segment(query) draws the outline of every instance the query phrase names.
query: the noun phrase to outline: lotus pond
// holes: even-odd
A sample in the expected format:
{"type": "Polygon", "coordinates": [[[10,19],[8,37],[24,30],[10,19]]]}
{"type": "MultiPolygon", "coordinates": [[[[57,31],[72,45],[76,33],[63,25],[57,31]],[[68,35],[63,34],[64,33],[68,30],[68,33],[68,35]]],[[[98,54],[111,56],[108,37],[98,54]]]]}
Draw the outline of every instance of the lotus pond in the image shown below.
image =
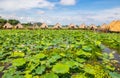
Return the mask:
{"type": "Polygon", "coordinates": [[[0,77],[5,78],[120,78],[120,54],[119,56],[120,50],[120,34],[114,33],[102,33],[89,31],[81,30],[0,30],[0,77]],[[109,49],[110,49],[109,53],[106,51],[106,46],[108,50],[109,49]],[[117,60],[115,55],[117,52],[117,60]]]}

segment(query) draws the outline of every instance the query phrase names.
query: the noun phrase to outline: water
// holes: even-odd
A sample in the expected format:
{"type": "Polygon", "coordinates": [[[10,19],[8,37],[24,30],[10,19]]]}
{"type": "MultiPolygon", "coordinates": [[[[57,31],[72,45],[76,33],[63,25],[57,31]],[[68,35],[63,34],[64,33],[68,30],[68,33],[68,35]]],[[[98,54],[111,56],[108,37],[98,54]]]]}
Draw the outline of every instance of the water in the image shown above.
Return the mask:
{"type": "Polygon", "coordinates": [[[112,49],[111,49],[108,47],[104,45],[103,46],[105,47],[102,52],[105,53],[109,53],[107,54],[113,53],[114,57],[112,60],[116,60],[117,62],[118,63],[113,63],[114,68],[115,66],[115,71],[119,73],[120,73],[120,54],[118,54],[118,52],[112,49]]]}
{"type": "Polygon", "coordinates": [[[114,57],[114,60],[117,60],[120,65],[120,56],[117,52],[117,51],[114,50],[109,48],[104,45],[102,46],[106,47],[102,50],[102,52],[110,54],[111,53],[113,53],[114,57]]]}

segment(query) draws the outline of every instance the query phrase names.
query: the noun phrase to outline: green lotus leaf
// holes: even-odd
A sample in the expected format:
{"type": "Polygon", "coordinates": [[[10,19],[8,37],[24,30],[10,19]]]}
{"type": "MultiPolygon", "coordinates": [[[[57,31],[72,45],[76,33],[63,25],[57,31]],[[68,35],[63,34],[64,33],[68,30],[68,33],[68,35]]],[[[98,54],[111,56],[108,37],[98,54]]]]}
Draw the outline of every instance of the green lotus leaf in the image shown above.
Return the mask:
{"type": "Polygon", "coordinates": [[[95,43],[98,47],[99,45],[100,47],[101,43],[100,41],[96,41],[95,43]]]}
{"type": "Polygon", "coordinates": [[[115,67],[108,65],[106,65],[106,68],[113,71],[115,70],[115,67]]]}
{"type": "Polygon", "coordinates": [[[32,78],[32,75],[30,74],[25,74],[24,78],[32,78]]]}
{"type": "Polygon", "coordinates": [[[18,51],[19,52],[16,51],[12,53],[11,56],[12,57],[24,57],[26,55],[22,52],[18,51]]]}
{"type": "Polygon", "coordinates": [[[41,59],[46,57],[45,54],[41,53],[37,54],[34,56],[34,57],[38,59],[41,59]]]}
{"type": "Polygon", "coordinates": [[[84,75],[86,74],[81,73],[83,74],[76,74],[71,76],[71,78],[88,78],[84,75]]]}
{"type": "Polygon", "coordinates": [[[67,61],[65,64],[69,66],[71,68],[76,65],[76,62],[74,61],[67,61]]]}
{"type": "Polygon", "coordinates": [[[1,77],[4,78],[13,78],[13,76],[9,73],[3,73],[5,74],[1,77]]]}
{"type": "Polygon", "coordinates": [[[103,53],[103,58],[105,59],[109,59],[109,54],[107,53],[103,53]]]}
{"type": "Polygon", "coordinates": [[[88,56],[88,57],[92,55],[91,53],[86,52],[82,50],[79,51],[78,52],[77,50],[76,55],[80,56],[78,55],[83,55],[88,56]]]}
{"type": "Polygon", "coordinates": [[[95,70],[91,68],[87,68],[83,69],[86,70],[84,71],[90,74],[94,74],[95,72],[95,70]]]}
{"type": "Polygon", "coordinates": [[[40,59],[35,57],[36,56],[30,57],[30,55],[28,59],[27,57],[27,60],[35,63],[39,63],[40,61],[40,59]]]}
{"type": "Polygon", "coordinates": [[[96,70],[95,71],[94,66],[90,65],[87,65],[84,67],[84,71],[90,74],[95,74],[96,70]]]}
{"type": "Polygon", "coordinates": [[[18,58],[13,60],[12,61],[12,65],[15,66],[21,66],[25,64],[26,62],[27,61],[23,58],[18,58]]]}
{"type": "Polygon", "coordinates": [[[65,53],[60,53],[61,56],[65,57],[66,56],[65,53]]]}
{"type": "Polygon", "coordinates": [[[54,55],[49,59],[48,60],[49,63],[53,63],[57,61],[57,60],[61,58],[61,56],[59,55],[54,55]]]}
{"type": "Polygon", "coordinates": [[[38,74],[42,74],[45,70],[46,67],[42,65],[42,66],[37,67],[35,71],[37,75],[38,74]]]}
{"type": "Polygon", "coordinates": [[[55,59],[60,59],[61,57],[61,56],[57,54],[51,57],[55,59]]]}
{"type": "Polygon", "coordinates": [[[62,73],[62,74],[70,72],[69,71],[69,66],[65,64],[57,63],[57,64],[53,66],[52,71],[56,73],[62,73]]]}
{"type": "Polygon", "coordinates": [[[110,53],[109,56],[110,59],[113,59],[114,58],[114,54],[112,53],[110,53]]]}
{"type": "Polygon", "coordinates": [[[40,78],[59,78],[58,75],[57,75],[53,73],[48,73],[44,75],[40,78]]]}
{"type": "Polygon", "coordinates": [[[36,68],[39,64],[39,62],[37,63],[33,63],[29,62],[27,67],[26,68],[28,72],[30,72],[36,68]]]}
{"type": "Polygon", "coordinates": [[[100,47],[100,49],[104,50],[106,47],[103,45],[98,46],[100,47]]]}
{"type": "Polygon", "coordinates": [[[43,78],[39,76],[39,75],[37,76],[33,76],[33,78],[43,78]]]}
{"type": "Polygon", "coordinates": [[[66,48],[66,44],[61,44],[60,47],[65,48],[66,48]]]}
{"type": "Polygon", "coordinates": [[[50,63],[53,63],[57,61],[56,59],[52,58],[48,59],[49,64],[50,63]]]}
{"type": "Polygon", "coordinates": [[[88,52],[92,51],[92,48],[89,46],[83,46],[82,48],[83,50],[88,52]]]}
{"type": "Polygon", "coordinates": [[[120,74],[119,74],[116,72],[111,72],[109,73],[112,78],[120,78],[120,74]]]}
{"type": "Polygon", "coordinates": [[[18,75],[14,75],[13,78],[24,78],[24,76],[17,74],[18,75]]]}
{"type": "Polygon", "coordinates": [[[13,78],[13,76],[16,72],[16,68],[14,67],[9,67],[9,70],[4,70],[4,74],[2,78],[13,78]]]}

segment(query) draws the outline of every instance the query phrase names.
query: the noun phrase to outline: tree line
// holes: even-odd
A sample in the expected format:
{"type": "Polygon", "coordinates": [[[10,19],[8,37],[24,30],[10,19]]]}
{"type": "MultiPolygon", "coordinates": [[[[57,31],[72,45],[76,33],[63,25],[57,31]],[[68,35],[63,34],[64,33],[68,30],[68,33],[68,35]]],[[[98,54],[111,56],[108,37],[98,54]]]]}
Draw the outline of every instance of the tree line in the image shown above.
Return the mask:
{"type": "MultiPolygon", "coordinates": [[[[15,25],[19,23],[21,23],[23,26],[28,27],[26,26],[30,26],[34,25],[30,22],[26,23],[22,23],[18,20],[14,19],[7,19],[9,20],[2,18],[0,18],[0,28],[3,28],[1,27],[7,23],[7,22],[14,26],[15,25]]],[[[38,22],[35,24],[40,25],[43,23],[38,22]]]]}

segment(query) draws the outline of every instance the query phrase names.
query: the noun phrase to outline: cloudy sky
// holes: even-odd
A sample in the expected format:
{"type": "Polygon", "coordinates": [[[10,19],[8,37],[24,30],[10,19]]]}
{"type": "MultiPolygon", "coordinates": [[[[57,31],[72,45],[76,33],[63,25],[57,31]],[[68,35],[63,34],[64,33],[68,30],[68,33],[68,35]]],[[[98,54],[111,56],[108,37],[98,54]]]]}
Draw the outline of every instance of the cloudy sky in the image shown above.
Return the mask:
{"type": "Polygon", "coordinates": [[[54,24],[58,22],[62,24],[68,24],[72,23],[79,24],[83,23],[90,24],[95,24],[99,25],[103,23],[108,23],[113,20],[120,20],[120,0],[0,0],[0,16],[2,16],[4,18],[8,19],[12,18],[13,19],[17,19],[21,21],[22,22],[45,22],[49,24],[54,24]]]}

